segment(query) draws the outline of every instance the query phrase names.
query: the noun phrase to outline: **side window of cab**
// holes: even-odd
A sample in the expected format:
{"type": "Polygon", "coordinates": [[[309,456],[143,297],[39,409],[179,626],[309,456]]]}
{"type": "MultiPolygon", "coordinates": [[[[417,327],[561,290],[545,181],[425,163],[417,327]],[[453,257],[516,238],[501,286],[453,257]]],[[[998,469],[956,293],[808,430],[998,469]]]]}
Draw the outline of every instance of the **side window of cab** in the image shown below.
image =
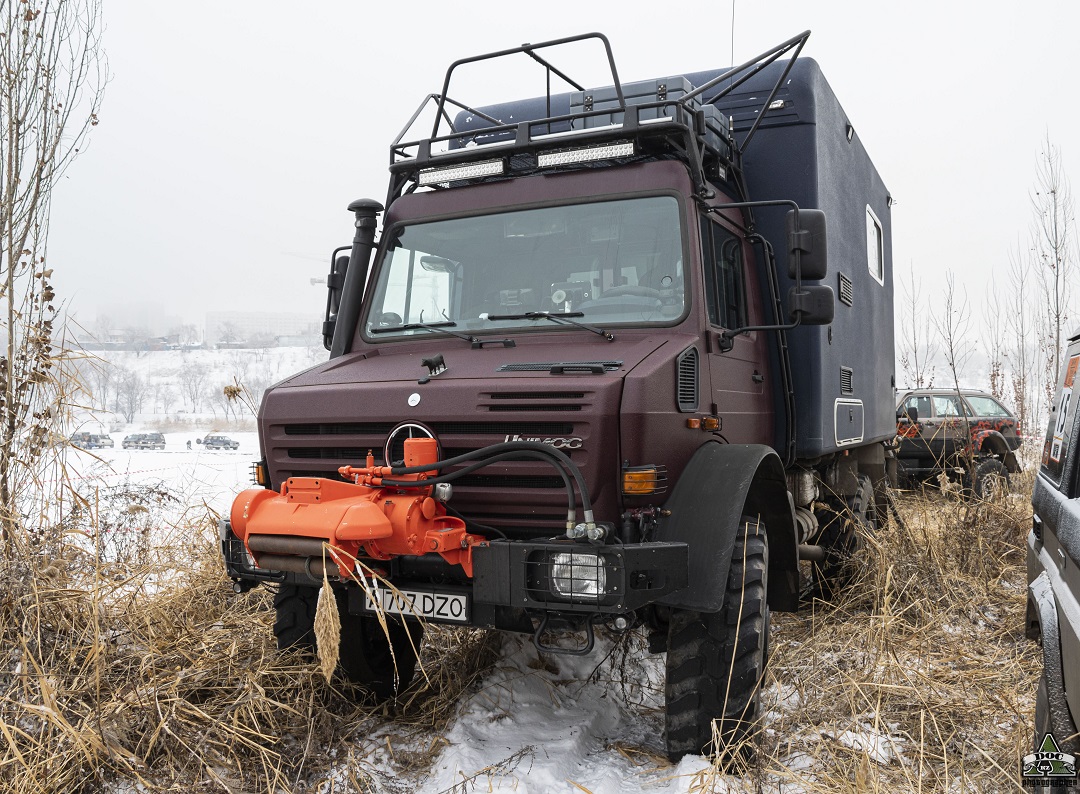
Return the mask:
{"type": "Polygon", "coordinates": [[[701,237],[707,307],[710,324],[730,330],[748,325],[747,316],[747,301],[744,268],[742,240],[719,223],[707,217],[701,217],[701,237]]]}

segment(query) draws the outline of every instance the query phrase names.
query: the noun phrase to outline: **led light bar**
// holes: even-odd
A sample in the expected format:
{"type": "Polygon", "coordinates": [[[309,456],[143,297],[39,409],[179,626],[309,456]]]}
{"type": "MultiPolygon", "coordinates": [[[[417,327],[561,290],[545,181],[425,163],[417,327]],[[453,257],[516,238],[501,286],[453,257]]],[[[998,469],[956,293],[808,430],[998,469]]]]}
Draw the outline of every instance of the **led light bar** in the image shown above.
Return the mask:
{"type": "Polygon", "coordinates": [[[487,176],[503,174],[505,170],[504,162],[500,159],[496,159],[457,166],[450,166],[420,170],[418,182],[421,186],[487,176]]]}
{"type": "Polygon", "coordinates": [[[634,155],[634,142],[620,142],[611,144],[579,148],[555,152],[542,153],[538,155],[538,164],[540,168],[601,160],[634,155]]]}

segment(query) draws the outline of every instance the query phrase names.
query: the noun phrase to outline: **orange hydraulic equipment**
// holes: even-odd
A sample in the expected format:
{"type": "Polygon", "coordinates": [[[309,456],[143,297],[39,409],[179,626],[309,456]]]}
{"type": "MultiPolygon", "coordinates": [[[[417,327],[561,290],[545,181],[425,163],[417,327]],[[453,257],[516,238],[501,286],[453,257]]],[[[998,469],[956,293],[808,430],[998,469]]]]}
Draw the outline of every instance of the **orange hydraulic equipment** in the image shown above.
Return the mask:
{"type": "Polygon", "coordinates": [[[375,466],[372,452],[368,453],[365,467],[342,466],[338,472],[352,482],[344,482],[316,477],[294,477],[284,481],[279,492],[263,489],[244,490],[234,501],[230,512],[231,527],[259,568],[322,574],[324,565],[331,576],[335,565],[342,579],[363,575],[356,562],[358,556],[383,561],[402,555],[438,554],[451,565],[460,565],[469,578],[473,576],[472,547],[488,543],[484,537],[467,532],[464,520],[447,514],[446,507],[432,496],[435,486],[426,482],[438,463],[438,442],[431,438],[415,438],[404,441],[406,468],[430,467],[430,472],[393,474],[390,466],[375,466]],[[383,479],[392,479],[393,485],[384,485],[383,479]]]}

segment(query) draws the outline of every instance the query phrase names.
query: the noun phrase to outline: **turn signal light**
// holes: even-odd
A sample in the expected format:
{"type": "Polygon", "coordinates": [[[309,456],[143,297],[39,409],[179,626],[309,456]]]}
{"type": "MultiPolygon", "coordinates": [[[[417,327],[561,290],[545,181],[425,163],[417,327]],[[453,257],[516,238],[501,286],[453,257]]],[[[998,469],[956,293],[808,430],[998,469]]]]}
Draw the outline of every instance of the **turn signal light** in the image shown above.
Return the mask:
{"type": "Polygon", "coordinates": [[[623,472],[623,494],[636,496],[658,494],[666,491],[666,469],[662,466],[649,465],[625,468],[623,472]]]}
{"type": "Polygon", "coordinates": [[[251,464],[251,473],[252,481],[257,485],[264,488],[270,487],[270,480],[265,462],[259,461],[251,464]]]}
{"type": "Polygon", "coordinates": [[[720,426],[719,418],[714,416],[709,416],[702,419],[701,424],[702,429],[706,431],[714,431],[719,430],[720,426]]]}

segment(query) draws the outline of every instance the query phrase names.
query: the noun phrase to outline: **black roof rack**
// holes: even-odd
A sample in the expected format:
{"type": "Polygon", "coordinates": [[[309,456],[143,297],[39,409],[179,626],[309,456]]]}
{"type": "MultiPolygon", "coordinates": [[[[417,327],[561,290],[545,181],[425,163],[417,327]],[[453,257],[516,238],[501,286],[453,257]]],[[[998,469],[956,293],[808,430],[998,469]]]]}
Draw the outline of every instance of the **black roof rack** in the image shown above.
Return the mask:
{"type": "Polygon", "coordinates": [[[741,158],[809,35],[809,30],[695,87],[679,77],[646,82],[654,92],[628,96],[620,80],[609,42],[601,33],[589,33],[490,53],[456,61],[448,68],[440,94],[428,94],[391,146],[390,166],[391,180],[386,206],[401,194],[423,186],[438,188],[479,180],[500,179],[566,167],[582,167],[598,160],[624,162],[639,159],[676,158],[685,163],[701,196],[712,196],[711,182],[730,181],[741,196],[741,158]],[[545,67],[545,96],[485,107],[472,107],[447,96],[455,69],[466,64],[523,54],[545,67]],[[739,142],[734,139],[729,122],[714,104],[790,51],[794,53],[764,101],[756,121],[739,142]],[[603,44],[613,83],[605,89],[588,90],[545,58],[541,51],[593,38],[603,44]],[[435,120],[429,137],[403,142],[422,112],[435,103],[435,120]],[[571,93],[551,93],[552,76],[576,90],[571,93]],[[682,79],[685,88],[667,94],[667,82],[682,79]],[[453,119],[448,108],[457,109],[453,119]]]}

